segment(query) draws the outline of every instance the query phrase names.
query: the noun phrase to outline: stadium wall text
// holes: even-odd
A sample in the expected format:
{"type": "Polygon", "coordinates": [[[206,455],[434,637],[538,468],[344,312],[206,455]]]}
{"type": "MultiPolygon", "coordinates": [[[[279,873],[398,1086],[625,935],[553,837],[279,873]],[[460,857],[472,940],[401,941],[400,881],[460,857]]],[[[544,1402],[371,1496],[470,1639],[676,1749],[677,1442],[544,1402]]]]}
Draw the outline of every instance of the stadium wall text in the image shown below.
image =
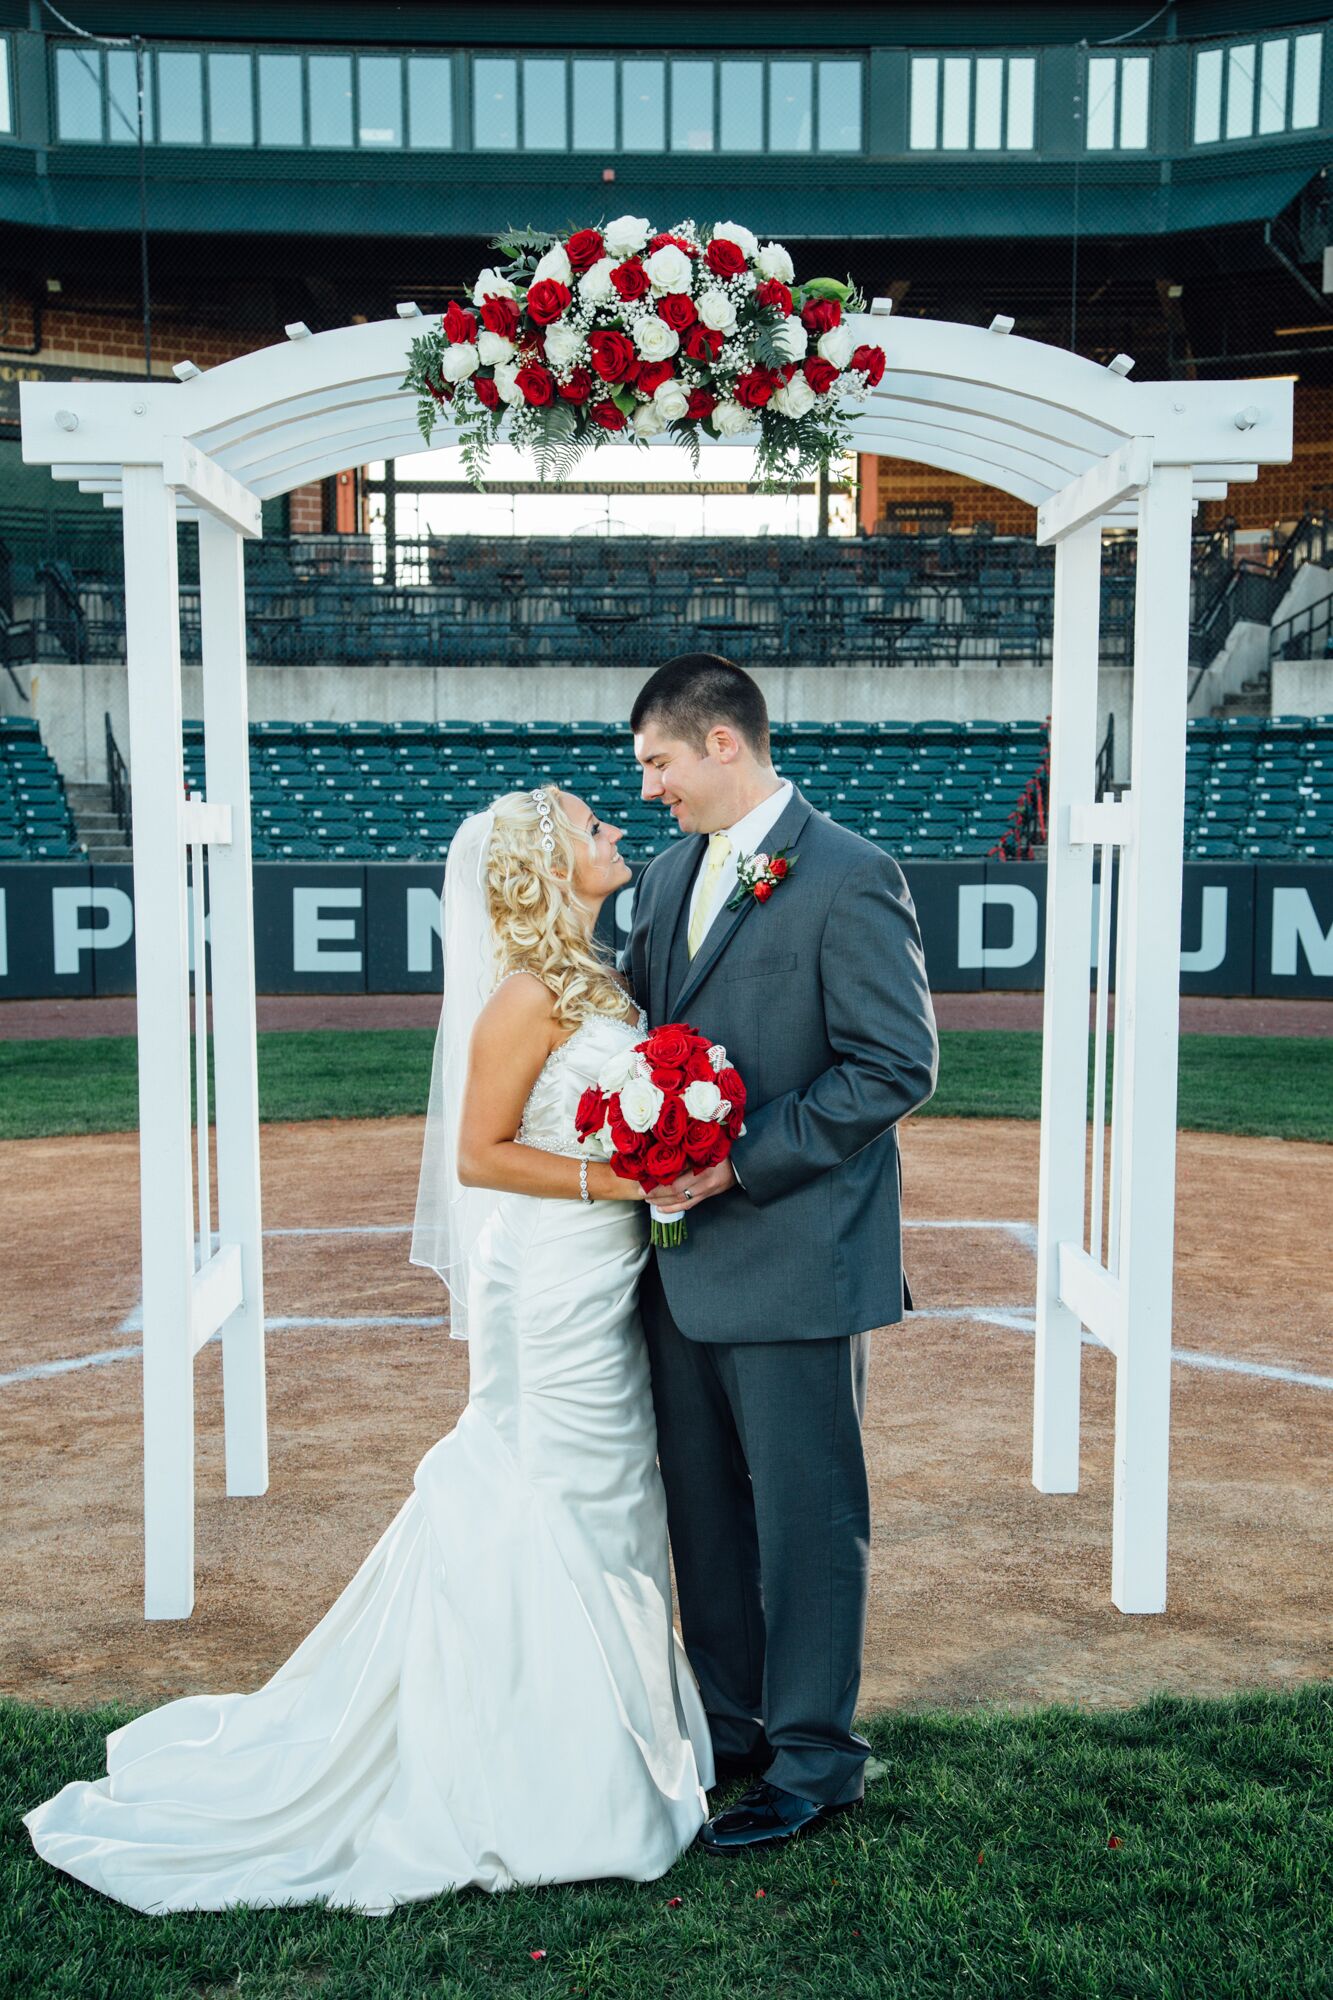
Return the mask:
{"type": "MultiPolygon", "coordinates": [[[[335,864],[289,862],[254,866],[257,986],[264,993],[430,992],[441,989],[439,898],[444,864],[335,864]]],[[[1333,865],[1201,863],[1185,865],[1181,962],[1181,993],[1333,998],[1333,865]]],[[[0,998],[89,997],[134,991],[133,884],[130,866],[39,863],[0,866],[0,998]]],[[[936,991],[1039,989],[1043,983],[1046,864],[979,860],[911,863],[906,871],[920,921],[931,984],[936,991]]],[[[632,900],[631,886],[602,914],[605,935],[623,942],[632,900]]],[[[1098,895],[1095,891],[1092,946],[1095,957],[1098,895]]],[[[1112,879],[1112,936],[1118,886],[1112,879]]]]}

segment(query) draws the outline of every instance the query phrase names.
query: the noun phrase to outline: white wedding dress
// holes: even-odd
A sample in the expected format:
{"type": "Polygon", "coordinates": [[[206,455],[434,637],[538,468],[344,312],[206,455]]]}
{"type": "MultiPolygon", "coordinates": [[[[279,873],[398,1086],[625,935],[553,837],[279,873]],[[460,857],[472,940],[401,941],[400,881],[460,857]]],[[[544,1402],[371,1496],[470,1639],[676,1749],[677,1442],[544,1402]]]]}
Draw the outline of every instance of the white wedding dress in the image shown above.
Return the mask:
{"type": "MultiPolygon", "coordinates": [[[[192,1696],[166,1704],[108,1736],[106,1778],[70,1784],[24,1819],[40,1855],[84,1882],[146,1913],[326,1900],[372,1913],[470,1884],[486,1889],[604,1877],[651,1881],[666,1871],[703,1824],[714,1768],[704,1707],[672,1620],[665,1505],[636,1289],[648,1248],[644,1206],[502,1194],[479,1245],[468,1293],[471,1397],[455,1429],[422,1458],[409,1498],[328,1613],[269,1682],[251,1695],[192,1696]]],[[[644,1029],[594,1014],[548,1060],[528,1100],[518,1138],[546,1150],[573,1153],[573,1108],[609,1054],[644,1029]]]]}

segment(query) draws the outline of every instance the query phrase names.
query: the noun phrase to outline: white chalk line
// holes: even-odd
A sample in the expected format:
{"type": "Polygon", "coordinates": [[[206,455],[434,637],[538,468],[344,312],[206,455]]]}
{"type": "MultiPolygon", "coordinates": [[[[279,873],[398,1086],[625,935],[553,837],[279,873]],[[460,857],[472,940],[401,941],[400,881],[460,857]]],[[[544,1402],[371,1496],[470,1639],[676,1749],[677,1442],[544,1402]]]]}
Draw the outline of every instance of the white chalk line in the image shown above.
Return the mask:
{"type": "MultiPolygon", "coordinates": [[[[1333,1377],[1268,1364],[1172,1347],[1172,1361],[1178,1365],[1333,1391],[1333,1377]]],[[[444,1315],[347,1315],[339,1316],[281,1316],[265,1319],[265,1332],[326,1328],[348,1331],[393,1327],[438,1328],[447,1323],[444,1315]]],[[[909,1315],[910,1320],[960,1320],[1035,1337],[1035,1313],[1029,1305],[961,1305],[918,1309],[909,1315]]],[[[0,1387],[140,1358],[143,1350],[140,1343],[28,1366],[0,1375],[0,1387]]],[[[1003,1231],[1035,1253],[1037,1229],[1027,1220],[980,1219],[904,1220],[903,1229],[1003,1231]]],[[[264,1237],[295,1237],[411,1235],[411,1225],[351,1225],[347,1226],[267,1228],[264,1237]]],[[[142,1301],[123,1319],[118,1332],[142,1332],[142,1301]]],[[[1103,1347],[1095,1335],[1083,1331],[1083,1344],[1103,1347]]]]}

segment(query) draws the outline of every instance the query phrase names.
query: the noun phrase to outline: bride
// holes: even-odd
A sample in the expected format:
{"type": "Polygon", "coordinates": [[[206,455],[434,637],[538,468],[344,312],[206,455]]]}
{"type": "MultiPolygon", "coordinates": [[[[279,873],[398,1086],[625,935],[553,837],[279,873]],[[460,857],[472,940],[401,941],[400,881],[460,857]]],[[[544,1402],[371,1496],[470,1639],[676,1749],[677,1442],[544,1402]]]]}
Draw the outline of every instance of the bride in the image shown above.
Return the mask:
{"type": "Polygon", "coordinates": [[[258,1692],[177,1699],[109,1735],[106,1778],[70,1784],[24,1819],[40,1855],[126,1905],[150,1912],[314,1901],[376,1913],[446,1890],[615,1877],[646,1881],[662,1875],[703,1824],[714,1767],[703,1704],[672,1620],[665,1507],[636,1291],[648,1244],[640,1190],[577,1153],[572,1114],[585,1086],[646,1024],[591,937],[602,902],[629,880],[616,829],[555,787],[506,795],[464,824],[449,850],[444,896],[444,992],[412,1249],[450,1288],[453,1335],[470,1339],[470,1399],[455,1429],[420,1461],[411,1495],[329,1612],[258,1692]]]}

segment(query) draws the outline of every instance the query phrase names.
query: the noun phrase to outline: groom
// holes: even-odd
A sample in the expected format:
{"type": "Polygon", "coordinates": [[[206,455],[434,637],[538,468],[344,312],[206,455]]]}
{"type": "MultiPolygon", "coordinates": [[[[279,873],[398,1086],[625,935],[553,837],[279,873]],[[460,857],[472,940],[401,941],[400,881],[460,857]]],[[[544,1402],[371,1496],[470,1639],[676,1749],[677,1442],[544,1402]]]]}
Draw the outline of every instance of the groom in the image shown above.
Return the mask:
{"type": "Polygon", "coordinates": [[[684,1019],[724,1046],[747,1087],[746,1129],[726,1163],[688,1172],[653,1205],[690,1218],[686,1243],[650,1257],[641,1293],[684,1641],[708,1711],[719,1778],[760,1779],[702,1829],[701,1844],[718,1855],[780,1843],[861,1801],[868,1744],[852,1730],[864,1640],[870,1523],[862,1434],[870,1330],[904,1316],[897,1122],[933,1093],[937,1060],[935,1025],[913,905],[898,864],[872,844],[830,822],[772,768],[766,701],[752,677],[722,657],[698,653],[670,660],[642,688],[630,719],[645,800],[662,802],[687,838],[671,844],[640,877],[626,963],[652,1026],[684,1019]],[[745,893],[744,858],[785,854],[788,867],[764,898],[745,893]]]}

